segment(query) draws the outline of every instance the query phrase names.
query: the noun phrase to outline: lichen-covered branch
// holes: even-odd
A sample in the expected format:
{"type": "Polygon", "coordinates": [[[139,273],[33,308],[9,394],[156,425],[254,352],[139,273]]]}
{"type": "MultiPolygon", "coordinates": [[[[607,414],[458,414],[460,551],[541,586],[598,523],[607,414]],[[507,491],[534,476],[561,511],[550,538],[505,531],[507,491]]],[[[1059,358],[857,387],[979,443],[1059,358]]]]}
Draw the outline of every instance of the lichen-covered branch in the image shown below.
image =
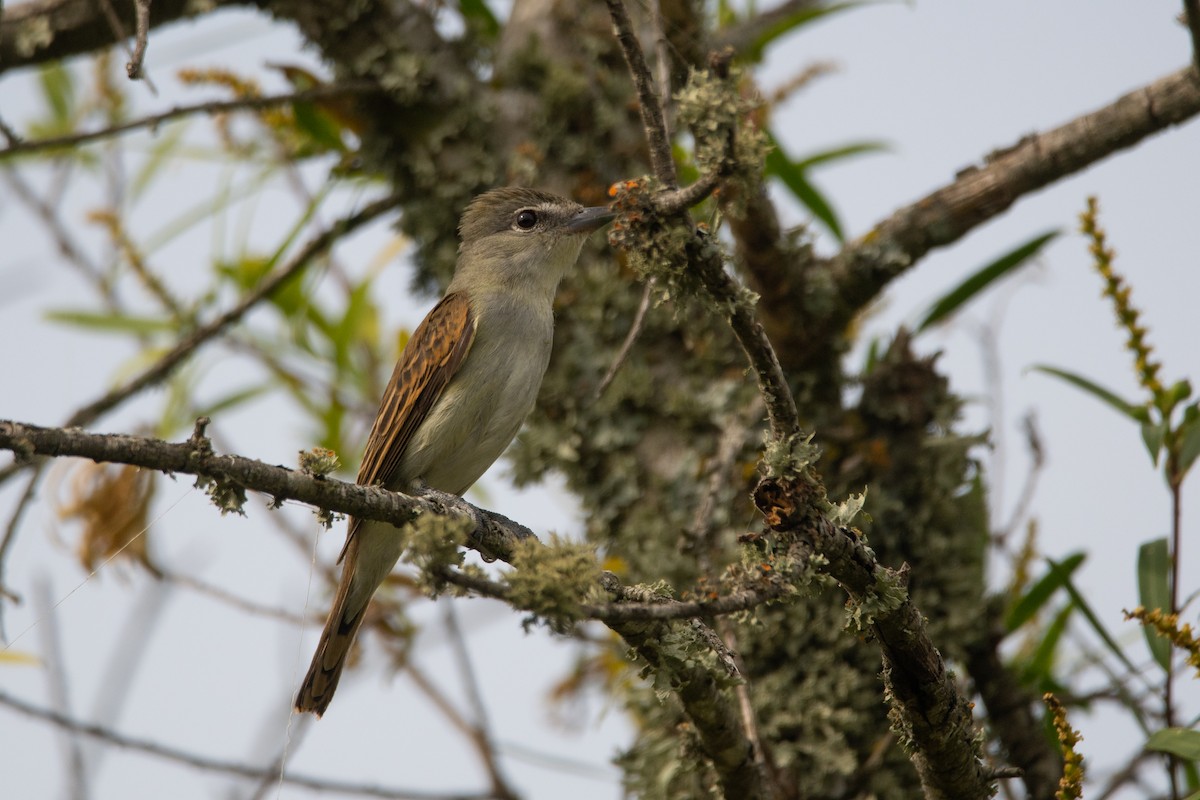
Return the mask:
{"type": "MultiPolygon", "coordinates": [[[[197,475],[213,497],[221,498],[223,511],[239,511],[247,489],[271,495],[275,503],[296,500],[333,511],[405,525],[423,514],[455,514],[470,521],[467,544],[487,556],[511,562],[520,543],[534,538],[529,530],[500,515],[477,508],[456,496],[431,490],[415,497],[311,475],[233,455],[216,455],[202,433],[203,423],[190,440],[177,444],[140,436],[90,433],[76,429],[45,428],[11,421],[0,421],[0,449],[11,450],[20,457],[83,457],[97,461],[123,463],[165,472],[197,475]]],[[[745,589],[723,598],[683,603],[668,600],[639,603],[626,601],[631,595],[610,575],[602,582],[604,590],[619,601],[611,604],[580,604],[579,615],[604,620],[653,665],[665,684],[676,688],[726,786],[728,797],[766,797],[741,727],[733,695],[723,690],[711,668],[679,657],[680,635],[667,636],[672,619],[745,610],[786,594],[787,586],[765,584],[761,590],[745,589]]],[[[441,578],[484,594],[508,600],[512,597],[512,586],[444,568],[441,578]]],[[[684,639],[712,632],[695,619],[681,623],[684,639]]],[[[714,635],[699,638],[694,648],[698,653],[718,641],[714,635]]]]}
{"type": "Polygon", "coordinates": [[[1001,743],[1007,762],[1020,769],[1028,795],[1035,798],[1048,798],[1054,795],[1062,774],[1062,760],[1045,736],[1043,722],[1033,714],[1033,705],[1037,698],[1029,689],[1021,685],[1012,671],[1000,658],[999,647],[1004,632],[995,609],[988,609],[986,619],[981,621],[979,638],[968,646],[967,669],[986,710],[988,725],[1001,743]]]}
{"type": "Polygon", "coordinates": [[[841,301],[841,318],[847,320],[873,300],[883,289],[930,250],[949,244],[1009,208],[1015,200],[1200,113],[1200,75],[1189,66],[1121,97],[1110,104],[1046,132],[1027,136],[1014,144],[985,156],[983,165],[962,170],[951,183],[889,216],[862,238],[847,246],[831,263],[832,278],[841,301]]]}
{"type": "Polygon", "coordinates": [[[909,752],[928,798],[936,800],[983,800],[992,796],[968,700],[959,693],[952,675],[927,633],[925,619],[908,597],[906,571],[896,572],[881,566],[859,533],[832,522],[819,510],[825,491],[816,479],[802,475],[793,479],[769,478],[760,482],[753,497],[771,532],[781,538],[775,549],[796,548],[819,555],[825,562],[820,570],[835,579],[851,597],[851,623],[874,634],[882,650],[884,681],[894,728],[909,752]]]}
{"type": "MultiPolygon", "coordinates": [[[[92,52],[108,47],[117,41],[117,34],[107,22],[100,3],[95,0],[35,0],[6,7],[0,21],[0,72],[92,52]]],[[[222,6],[252,5],[241,0],[209,0],[200,4],[189,0],[156,0],[150,8],[147,23],[150,28],[208,13],[222,6]]],[[[137,12],[134,2],[114,3],[114,10],[125,30],[137,30],[137,12]]]]}

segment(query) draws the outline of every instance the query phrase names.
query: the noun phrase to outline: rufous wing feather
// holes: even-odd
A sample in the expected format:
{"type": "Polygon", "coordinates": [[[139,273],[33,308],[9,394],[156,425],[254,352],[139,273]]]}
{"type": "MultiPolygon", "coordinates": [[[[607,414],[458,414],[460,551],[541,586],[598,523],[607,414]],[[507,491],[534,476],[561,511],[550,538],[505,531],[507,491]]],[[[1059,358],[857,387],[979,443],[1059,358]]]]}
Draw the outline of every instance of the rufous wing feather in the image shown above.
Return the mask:
{"type": "MultiPolygon", "coordinates": [[[[407,444],[463,363],[474,338],[475,324],[466,295],[455,293],[446,295],[427,315],[407,343],[389,381],[367,443],[356,481],[361,485],[390,485],[395,481],[407,444]]],[[[332,698],[351,647],[372,595],[395,564],[362,563],[361,520],[351,517],[345,546],[339,560],[344,562],[338,591],[309,669],[295,700],[295,710],[323,714],[332,698]]],[[[371,535],[400,535],[394,530],[371,525],[371,535]]],[[[367,547],[373,553],[381,548],[367,547]]]]}

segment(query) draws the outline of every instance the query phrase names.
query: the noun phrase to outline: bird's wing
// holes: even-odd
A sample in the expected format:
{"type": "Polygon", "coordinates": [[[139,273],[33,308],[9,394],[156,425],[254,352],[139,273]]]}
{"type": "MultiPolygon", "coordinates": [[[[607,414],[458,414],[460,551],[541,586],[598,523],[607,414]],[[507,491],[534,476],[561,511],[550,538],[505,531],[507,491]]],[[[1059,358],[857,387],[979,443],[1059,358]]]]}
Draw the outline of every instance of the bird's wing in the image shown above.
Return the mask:
{"type": "MultiPolygon", "coordinates": [[[[462,364],[475,337],[476,324],[465,293],[452,293],[445,296],[428,314],[416,329],[403,350],[383,395],[380,407],[367,443],[357,478],[359,485],[388,485],[394,477],[409,441],[462,364]]],[[[360,521],[352,518],[347,539],[347,548],[360,521]]]]}

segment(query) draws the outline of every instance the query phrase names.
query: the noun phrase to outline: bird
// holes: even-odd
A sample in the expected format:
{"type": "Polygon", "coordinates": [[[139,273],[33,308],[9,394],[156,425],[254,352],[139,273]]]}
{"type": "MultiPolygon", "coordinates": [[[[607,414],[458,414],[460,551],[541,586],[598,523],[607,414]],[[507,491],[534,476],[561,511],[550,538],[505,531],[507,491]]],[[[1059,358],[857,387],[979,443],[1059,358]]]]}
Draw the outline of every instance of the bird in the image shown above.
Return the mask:
{"type": "MultiPolygon", "coordinates": [[[[355,482],[402,492],[424,485],[459,496],[466,492],[510,444],[533,407],[550,358],[553,335],[553,300],[560,281],[576,262],[587,235],[605,225],[614,215],[607,206],[587,207],[554,194],[530,188],[506,187],[483,192],[467,205],[458,228],[460,243],[455,271],[445,294],[418,326],[405,346],[384,391],[355,482]]],[[[330,704],[369,602],[404,550],[403,530],[381,521],[352,518],[339,560],[343,565],[338,589],[310,666],[294,701],[295,710],[322,716],[330,704]]]]}

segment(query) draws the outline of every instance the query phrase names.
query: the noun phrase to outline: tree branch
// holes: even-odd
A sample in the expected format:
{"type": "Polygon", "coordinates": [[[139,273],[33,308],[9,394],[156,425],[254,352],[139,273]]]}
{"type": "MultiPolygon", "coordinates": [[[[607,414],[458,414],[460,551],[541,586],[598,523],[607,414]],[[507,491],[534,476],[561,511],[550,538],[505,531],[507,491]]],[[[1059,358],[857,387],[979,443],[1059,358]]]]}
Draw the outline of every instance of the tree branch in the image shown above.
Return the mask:
{"type": "MultiPolygon", "coordinates": [[[[275,503],[294,499],[327,510],[403,525],[426,513],[462,515],[473,522],[467,545],[488,557],[510,561],[518,542],[533,536],[529,530],[500,515],[480,509],[453,495],[426,489],[420,498],[307,474],[234,455],[216,455],[202,432],[205,420],[198,422],[196,434],[185,443],[170,443],[146,437],[91,433],[76,429],[51,429],[0,419],[0,449],[9,449],[20,457],[71,456],[128,464],[171,473],[194,474],[211,482],[210,494],[243,499],[247,489],[271,495],[275,503]]],[[[682,663],[667,651],[678,645],[677,636],[696,639],[694,646],[725,651],[717,636],[697,619],[672,624],[673,619],[748,609],[786,593],[790,589],[765,583],[763,589],[738,591],[724,598],[684,603],[672,601],[637,604],[625,602],[584,606],[584,613],[606,622],[676,687],[731,798],[768,797],[743,729],[737,705],[719,685],[718,677],[703,663],[682,663]]],[[[446,568],[440,572],[447,580],[486,595],[505,599],[509,593],[506,585],[446,568]]],[[[619,600],[627,595],[615,576],[607,575],[603,587],[619,600]]],[[[225,504],[225,510],[241,510],[236,504],[225,504]]]]}
{"type": "MultiPolygon", "coordinates": [[[[6,8],[0,22],[0,72],[14,68],[29,66],[91,52],[110,46],[118,41],[118,34],[107,22],[100,3],[95,0],[34,0],[6,8]]],[[[157,0],[150,9],[148,27],[153,28],[179,20],[202,15],[223,6],[252,5],[241,0],[213,0],[203,3],[196,3],[189,0],[157,0]]],[[[137,29],[135,4],[130,2],[117,4],[116,13],[124,30],[137,29]]]]}
{"type": "Polygon", "coordinates": [[[136,24],[135,45],[130,62],[126,65],[128,77],[132,80],[143,78],[143,67],[145,54],[148,43],[149,19],[152,5],[150,0],[135,0],[135,14],[136,24]]]}
{"type": "Polygon", "coordinates": [[[771,531],[780,536],[774,552],[793,552],[792,562],[806,565],[814,554],[825,559],[821,571],[833,577],[851,597],[853,619],[873,633],[882,651],[885,690],[895,716],[897,733],[911,744],[910,755],[929,800],[986,800],[991,797],[988,777],[982,761],[969,702],[960,695],[954,680],[927,631],[924,617],[911,601],[907,589],[907,569],[896,572],[881,566],[861,535],[814,512],[813,507],[826,491],[814,477],[799,477],[792,480],[765,478],[755,490],[754,500],[771,531]]]}
{"type": "MultiPolygon", "coordinates": [[[[216,455],[202,432],[206,419],[202,419],[192,437],[187,442],[173,443],[147,437],[118,434],[94,434],[75,428],[48,428],[0,419],[0,449],[12,450],[20,459],[38,456],[87,458],[99,462],[123,463],[164,472],[196,475],[216,487],[209,492],[226,498],[244,495],[245,489],[270,494],[276,504],[292,499],[323,509],[402,526],[424,513],[463,515],[475,523],[468,545],[489,557],[509,559],[517,542],[533,536],[532,532],[500,515],[480,509],[451,494],[429,491],[426,497],[416,497],[308,474],[234,455],[216,455]]],[[[222,503],[223,511],[241,512],[234,504],[222,503]]]]}
{"type": "Polygon", "coordinates": [[[1034,798],[1052,798],[1058,788],[1063,766],[1060,753],[1045,736],[1042,722],[1033,712],[1036,696],[1019,682],[999,656],[999,646],[1004,633],[994,609],[988,608],[986,619],[980,621],[980,634],[967,648],[967,669],[986,708],[988,723],[1004,749],[1004,757],[1021,771],[1027,795],[1034,798]]]}
{"type": "Polygon", "coordinates": [[[266,780],[284,783],[318,792],[330,792],[396,800],[492,800],[495,796],[491,793],[450,793],[428,792],[323,779],[207,757],[163,745],[158,742],[130,737],[102,726],[85,723],[56,712],[38,707],[0,691],[0,705],[29,717],[47,722],[67,731],[93,738],[110,745],[140,752],[159,758],[199,769],[223,773],[254,780],[266,780]]]}
{"type": "Polygon", "coordinates": [[[396,207],[401,200],[397,195],[389,195],[336,222],[309,241],[288,264],[263,280],[254,291],[247,294],[237,305],[185,337],[169,352],[141,373],[94,402],[76,411],[66,423],[66,427],[76,427],[88,425],[132,395],[165,379],[199,347],[242,318],[245,314],[332,246],[338,239],[396,207]]]}
{"type": "Polygon", "coordinates": [[[873,300],[888,284],[934,248],[946,246],[1009,208],[1017,199],[1200,113],[1200,75],[1190,66],[1125,95],[1105,107],[1046,132],[1024,137],[1013,145],[986,156],[983,165],[962,170],[954,182],[891,215],[858,241],[850,244],[829,264],[842,309],[836,320],[843,323],[873,300]]]}
{"type": "Polygon", "coordinates": [[[255,97],[246,97],[229,100],[214,101],[175,107],[166,111],[98,130],[29,141],[24,139],[0,150],[0,160],[52,150],[70,148],[145,128],[155,129],[165,122],[197,114],[217,114],[231,111],[259,109],[351,93],[365,93],[379,90],[378,86],[365,81],[352,81],[325,85],[302,91],[255,97]]]}

